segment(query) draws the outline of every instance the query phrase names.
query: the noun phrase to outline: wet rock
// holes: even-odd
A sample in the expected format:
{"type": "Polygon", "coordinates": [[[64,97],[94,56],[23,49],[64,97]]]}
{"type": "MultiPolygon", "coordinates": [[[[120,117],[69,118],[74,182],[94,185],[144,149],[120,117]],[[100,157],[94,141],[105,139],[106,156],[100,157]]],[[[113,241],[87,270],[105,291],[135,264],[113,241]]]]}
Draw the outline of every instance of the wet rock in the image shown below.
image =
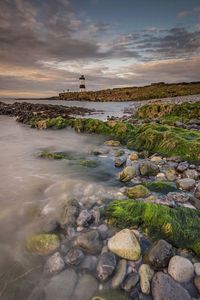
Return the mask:
{"type": "Polygon", "coordinates": [[[71,225],[75,224],[76,220],[77,216],[78,217],[80,209],[80,206],[77,200],[75,199],[71,199],[67,201],[67,202],[62,208],[61,214],[59,220],[59,222],[62,228],[63,227],[66,225],[72,224],[71,225]]]}
{"type": "Polygon", "coordinates": [[[129,274],[126,278],[122,286],[122,287],[126,292],[130,292],[136,285],[139,281],[139,274],[137,272],[133,272],[129,274]]]}
{"type": "Polygon", "coordinates": [[[60,241],[58,236],[54,234],[35,234],[37,235],[33,235],[27,238],[26,243],[26,249],[30,252],[32,253],[41,255],[50,254],[56,250],[60,245],[60,241]]]}
{"type": "Polygon", "coordinates": [[[190,281],[193,278],[194,274],[194,267],[193,265],[188,259],[181,256],[175,255],[177,256],[172,257],[170,260],[168,268],[168,273],[177,281],[181,283],[190,281]]]}
{"type": "Polygon", "coordinates": [[[200,200],[200,184],[198,184],[195,190],[194,196],[198,199],[200,200]]]}
{"type": "Polygon", "coordinates": [[[158,172],[159,174],[159,167],[156,165],[150,162],[147,161],[145,162],[140,163],[139,169],[142,176],[156,176],[157,174],[158,172]]]}
{"type": "Polygon", "coordinates": [[[138,175],[139,169],[138,170],[138,165],[134,165],[132,166],[128,166],[124,168],[124,169],[119,175],[120,180],[124,182],[130,181],[131,179],[138,175]]]}
{"type": "Polygon", "coordinates": [[[89,226],[90,221],[91,223],[92,218],[91,213],[86,209],[85,209],[81,211],[76,221],[77,225],[80,226],[87,226],[85,227],[89,226]]]}
{"type": "Polygon", "coordinates": [[[97,227],[98,232],[99,232],[101,237],[103,240],[107,238],[108,236],[108,228],[106,224],[101,224],[101,225],[97,227]]]}
{"type": "Polygon", "coordinates": [[[121,167],[125,165],[126,161],[126,157],[121,157],[123,158],[119,158],[115,159],[115,167],[121,167]]]}
{"type": "Polygon", "coordinates": [[[74,289],[77,282],[77,275],[75,271],[71,269],[68,269],[51,278],[50,282],[48,284],[45,288],[45,299],[52,300],[58,300],[56,299],[63,300],[71,300],[74,289]]]}
{"type": "Polygon", "coordinates": [[[75,249],[74,248],[70,249],[67,253],[67,254],[64,258],[64,259],[66,263],[66,264],[71,265],[77,265],[81,263],[83,261],[84,257],[84,253],[79,249],[75,249]]]}
{"type": "Polygon", "coordinates": [[[129,155],[129,159],[132,161],[138,160],[138,153],[137,152],[133,152],[129,155]]]}
{"type": "Polygon", "coordinates": [[[74,246],[78,247],[87,252],[92,253],[96,253],[101,251],[102,245],[102,241],[100,237],[99,232],[96,230],[89,230],[85,232],[83,232],[76,237],[74,241],[74,246]]]}
{"type": "Polygon", "coordinates": [[[172,201],[180,203],[185,203],[189,201],[190,200],[190,196],[189,195],[185,193],[171,192],[167,194],[167,199],[170,203],[172,201]]]}
{"type": "Polygon", "coordinates": [[[66,236],[68,240],[69,240],[73,239],[76,235],[76,232],[74,227],[69,225],[68,227],[67,225],[66,232],[66,236]]]}
{"type": "Polygon", "coordinates": [[[124,155],[125,153],[126,152],[122,149],[118,149],[120,150],[116,150],[114,154],[115,157],[119,157],[124,155]]]}
{"type": "Polygon", "coordinates": [[[182,173],[188,169],[189,165],[187,162],[182,162],[178,164],[177,169],[178,172],[182,173]]]}
{"type": "Polygon", "coordinates": [[[122,283],[126,275],[127,269],[127,261],[125,259],[121,259],[118,264],[116,270],[116,271],[112,279],[112,288],[116,288],[120,286],[122,283]]]}
{"type": "Polygon", "coordinates": [[[200,276],[196,276],[194,280],[195,287],[196,287],[199,293],[200,293],[200,276]]]}
{"type": "Polygon", "coordinates": [[[98,260],[96,256],[91,255],[87,255],[83,261],[81,265],[81,269],[82,269],[92,272],[96,269],[97,263],[98,260]]]}
{"type": "Polygon", "coordinates": [[[163,181],[167,180],[166,179],[166,178],[165,174],[160,172],[160,174],[159,172],[156,176],[156,180],[163,181]]]}
{"type": "Polygon", "coordinates": [[[108,247],[110,251],[114,253],[123,258],[130,260],[136,260],[140,257],[141,251],[140,245],[137,239],[132,231],[128,229],[123,229],[125,230],[122,230],[109,239],[108,243],[108,247]]]}
{"type": "Polygon", "coordinates": [[[136,186],[129,188],[126,189],[126,195],[130,198],[145,198],[149,196],[150,196],[151,192],[150,193],[149,189],[142,185],[136,185],[136,186]]]}
{"type": "Polygon", "coordinates": [[[167,180],[171,181],[175,181],[177,177],[176,174],[176,172],[174,168],[171,167],[167,169],[165,173],[167,180]]]}
{"type": "Polygon", "coordinates": [[[195,184],[195,180],[193,179],[185,178],[183,179],[179,179],[177,182],[177,187],[183,190],[188,191],[189,191],[194,188],[195,184]]]}
{"type": "Polygon", "coordinates": [[[154,272],[150,267],[148,264],[142,264],[139,269],[140,283],[141,291],[145,294],[149,294],[150,292],[150,282],[153,277],[154,273],[154,272]]]}
{"type": "Polygon", "coordinates": [[[120,146],[120,142],[116,140],[107,140],[109,141],[105,141],[104,144],[107,146],[116,147],[120,146]]]}
{"type": "Polygon", "coordinates": [[[73,295],[72,299],[75,300],[83,300],[83,299],[87,300],[91,299],[92,295],[97,291],[98,287],[98,283],[97,281],[92,275],[88,274],[84,274],[80,279],[76,286],[76,288],[73,295]]]}
{"type": "Polygon", "coordinates": [[[62,271],[65,267],[65,263],[61,256],[59,252],[55,252],[51,257],[49,257],[45,264],[44,271],[45,269],[45,273],[52,275],[54,275],[62,271]]]}
{"type": "Polygon", "coordinates": [[[200,276],[200,263],[195,263],[194,265],[195,273],[197,276],[200,276]]]}
{"type": "Polygon", "coordinates": [[[196,180],[199,178],[199,175],[197,171],[193,169],[188,169],[184,172],[183,176],[184,174],[184,177],[196,180]]]}
{"type": "Polygon", "coordinates": [[[191,300],[191,298],[187,290],[186,290],[178,283],[172,278],[168,275],[161,272],[157,272],[153,278],[152,283],[152,291],[153,299],[156,300],[179,300],[177,299],[191,300]]]}
{"type": "Polygon", "coordinates": [[[136,299],[134,298],[130,298],[128,294],[123,292],[119,290],[105,290],[107,291],[99,292],[94,296],[90,299],[93,300],[125,300],[136,299]]]}
{"type": "Polygon", "coordinates": [[[172,245],[167,242],[164,240],[159,240],[155,242],[154,242],[150,248],[147,251],[144,257],[144,261],[148,264],[155,270],[158,270],[167,267],[170,259],[173,256],[174,252],[172,245]]]}
{"type": "Polygon", "coordinates": [[[97,277],[99,280],[103,282],[107,280],[112,274],[115,269],[116,265],[116,257],[113,253],[109,252],[107,252],[100,255],[98,262],[96,271],[97,277]]]}
{"type": "Polygon", "coordinates": [[[155,155],[151,157],[150,160],[152,162],[156,162],[157,163],[162,162],[162,157],[160,156],[155,155]]]}

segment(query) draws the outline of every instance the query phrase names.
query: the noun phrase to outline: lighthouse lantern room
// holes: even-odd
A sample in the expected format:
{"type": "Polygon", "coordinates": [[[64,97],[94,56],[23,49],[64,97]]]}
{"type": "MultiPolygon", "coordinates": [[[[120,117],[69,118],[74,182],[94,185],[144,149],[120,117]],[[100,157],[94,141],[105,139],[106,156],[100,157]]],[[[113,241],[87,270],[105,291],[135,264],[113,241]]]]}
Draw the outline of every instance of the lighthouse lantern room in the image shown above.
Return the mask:
{"type": "Polygon", "coordinates": [[[82,74],[79,78],[79,86],[80,92],[84,92],[86,90],[85,85],[85,76],[83,75],[82,74]]]}

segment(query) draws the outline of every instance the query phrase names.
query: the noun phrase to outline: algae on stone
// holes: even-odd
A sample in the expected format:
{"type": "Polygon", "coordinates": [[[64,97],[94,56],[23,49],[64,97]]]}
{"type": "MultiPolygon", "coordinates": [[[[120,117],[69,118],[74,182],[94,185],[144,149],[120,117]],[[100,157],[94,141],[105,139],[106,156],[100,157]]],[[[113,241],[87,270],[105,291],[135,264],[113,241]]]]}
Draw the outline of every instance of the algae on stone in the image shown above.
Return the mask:
{"type": "Polygon", "coordinates": [[[159,239],[164,239],[176,247],[192,249],[199,257],[200,255],[200,211],[191,209],[189,208],[181,207],[174,209],[163,205],[141,202],[142,201],[126,200],[118,200],[111,202],[106,211],[106,216],[109,222],[121,228],[127,228],[135,225],[140,226],[149,237],[156,240],[159,239]]]}
{"type": "Polygon", "coordinates": [[[171,183],[160,181],[156,181],[152,182],[146,182],[142,184],[151,191],[153,192],[167,194],[167,193],[177,191],[177,188],[171,183]]]}
{"type": "Polygon", "coordinates": [[[42,255],[49,254],[56,250],[60,245],[60,241],[58,236],[55,234],[36,234],[27,238],[26,243],[26,248],[29,252],[42,255]]]}
{"type": "Polygon", "coordinates": [[[145,198],[149,196],[150,196],[151,193],[148,188],[143,185],[137,185],[133,187],[131,187],[126,189],[125,194],[130,198],[145,198]]]}

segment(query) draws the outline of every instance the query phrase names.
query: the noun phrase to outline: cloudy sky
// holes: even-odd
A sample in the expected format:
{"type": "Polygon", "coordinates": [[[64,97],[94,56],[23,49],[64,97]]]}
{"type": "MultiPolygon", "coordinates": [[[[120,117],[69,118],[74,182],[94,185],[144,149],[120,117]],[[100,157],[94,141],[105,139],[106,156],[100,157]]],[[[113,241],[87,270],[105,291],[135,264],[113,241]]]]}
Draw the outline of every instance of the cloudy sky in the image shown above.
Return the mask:
{"type": "Polygon", "coordinates": [[[85,73],[87,89],[92,90],[123,86],[132,86],[148,84],[152,82],[163,81],[167,82],[194,81],[200,80],[200,0],[194,0],[62,0],[0,0],[0,96],[13,97],[40,97],[56,95],[60,91],[68,88],[74,91],[78,90],[78,76],[85,73]]]}

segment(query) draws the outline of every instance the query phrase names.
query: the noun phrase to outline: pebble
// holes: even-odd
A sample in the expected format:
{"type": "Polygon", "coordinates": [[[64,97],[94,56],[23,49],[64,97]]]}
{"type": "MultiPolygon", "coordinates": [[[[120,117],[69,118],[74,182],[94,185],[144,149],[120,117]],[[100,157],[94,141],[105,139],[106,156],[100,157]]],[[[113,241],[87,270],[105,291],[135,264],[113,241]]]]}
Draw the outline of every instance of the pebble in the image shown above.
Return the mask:
{"type": "Polygon", "coordinates": [[[168,273],[177,281],[181,283],[190,281],[193,278],[194,274],[194,267],[192,263],[186,258],[176,255],[171,258],[168,267],[168,273]]]}

